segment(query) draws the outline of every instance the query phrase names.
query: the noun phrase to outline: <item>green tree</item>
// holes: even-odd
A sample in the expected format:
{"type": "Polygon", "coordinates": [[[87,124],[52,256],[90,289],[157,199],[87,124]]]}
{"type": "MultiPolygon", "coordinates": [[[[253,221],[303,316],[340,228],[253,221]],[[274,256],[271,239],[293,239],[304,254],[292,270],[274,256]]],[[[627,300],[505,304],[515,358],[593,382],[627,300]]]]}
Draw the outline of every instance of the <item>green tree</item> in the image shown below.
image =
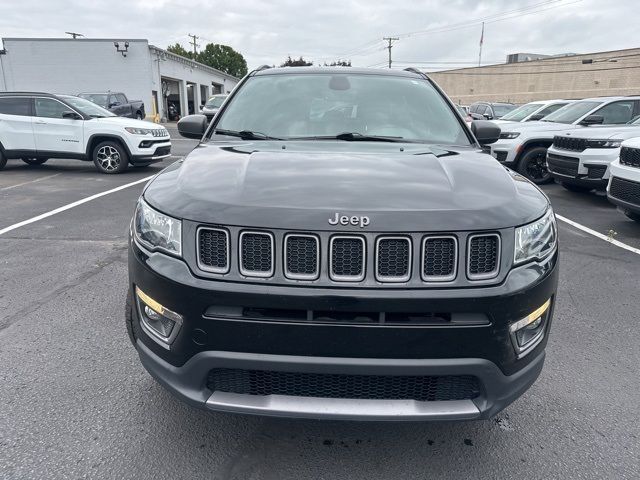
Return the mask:
{"type": "Polygon", "coordinates": [[[174,44],[176,45],[171,45],[167,47],[167,51],[182,56],[186,58],[193,59],[193,52],[188,51],[179,43],[174,44]]]}
{"type": "Polygon", "coordinates": [[[335,61],[329,64],[328,65],[325,61],[324,66],[338,66],[351,67],[351,60],[346,61],[338,60],[340,61],[335,61]]]}
{"type": "Polygon", "coordinates": [[[229,46],[209,43],[204,49],[197,54],[196,59],[199,62],[217,69],[223,72],[236,77],[242,77],[246,75],[248,70],[246,61],[242,55],[229,46]]]}
{"type": "Polygon", "coordinates": [[[291,58],[291,56],[288,56],[287,60],[279,66],[281,67],[294,66],[312,66],[314,62],[309,62],[303,59],[302,55],[296,60],[291,58]]]}

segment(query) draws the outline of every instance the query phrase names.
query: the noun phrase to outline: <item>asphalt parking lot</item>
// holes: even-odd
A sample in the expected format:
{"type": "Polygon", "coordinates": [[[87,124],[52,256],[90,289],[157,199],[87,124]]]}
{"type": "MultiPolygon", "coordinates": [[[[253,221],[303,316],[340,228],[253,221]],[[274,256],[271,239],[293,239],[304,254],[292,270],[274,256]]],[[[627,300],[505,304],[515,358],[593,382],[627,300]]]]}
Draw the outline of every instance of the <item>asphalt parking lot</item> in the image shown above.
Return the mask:
{"type": "MultiPolygon", "coordinates": [[[[185,406],[168,394],[144,371],[126,335],[123,317],[126,282],[126,230],[144,179],[188,152],[196,142],[174,138],[173,157],[164,163],[111,176],[98,174],[91,163],[59,160],[34,168],[12,159],[0,176],[0,348],[0,478],[100,478],[278,479],[557,478],[640,478],[640,375],[640,347],[638,343],[640,256],[559,221],[562,269],[555,320],[542,376],[530,391],[492,421],[461,423],[364,423],[284,420],[202,412],[185,406]],[[7,227],[79,200],[135,182],[130,186],[6,232],[7,227]]],[[[640,248],[640,226],[617,212],[602,195],[580,195],[551,184],[544,187],[557,214],[635,248],[640,248]]]]}

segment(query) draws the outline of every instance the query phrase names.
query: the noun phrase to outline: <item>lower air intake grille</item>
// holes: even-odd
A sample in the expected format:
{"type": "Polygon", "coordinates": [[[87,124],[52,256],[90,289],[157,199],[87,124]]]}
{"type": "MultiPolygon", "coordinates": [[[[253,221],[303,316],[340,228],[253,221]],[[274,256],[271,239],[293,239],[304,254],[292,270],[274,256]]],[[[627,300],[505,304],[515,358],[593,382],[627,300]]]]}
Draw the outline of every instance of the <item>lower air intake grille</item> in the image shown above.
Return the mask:
{"type": "Polygon", "coordinates": [[[214,369],[209,372],[207,386],[212,391],[261,396],[272,395],[325,398],[438,401],[475,399],[481,393],[478,378],[469,375],[447,376],[401,376],[326,374],[234,369],[214,369]]]}
{"type": "Polygon", "coordinates": [[[468,275],[470,279],[481,279],[492,278],[496,276],[498,272],[499,262],[500,238],[497,234],[490,234],[486,235],[479,235],[471,236],[469,241],[468,264],[468,275]]]}
{"type": "Polygon", "coordinates": [[[563,175],[574,177],[578,175],[579,158],[568,157],[560,155],[549,153],[547,156],[547,164],[550,171],[556,173],[563,175]]]}
{"type": "Polygon", "coordinates": [[[314,279],[318,277],[319,271],[318,265],[319,249],[318,239],[314,236],[310,235],[287,235],[285,242],[285,255],[286,269],[285,273],[288,278],[299,279],[314,279]]]}
{"type": "Polygon", "coordinates": [[[273,271],[273,238],[270,234],[261,232],[242,232],[240,236],[240,249],[241,273],[248,276],[256,276],[267,277],[272,275],[273,271]]]}
{"type": "Polygon", "coordinates": [[[331,279],[340,281],[359,281],[363,279],[365,268],[364,264],[365,244],[363,237],[333,237],[331,240],[330,257],[331,269],[330,267],[331,279]]]}
{"type": "Polygon", "coordinates": [[[606,171],[607,167],[606,165],[602,166],[588,166],[588,178],[593,179],[602,179],[606,171]]]}
{"type": "Polygon", "coordinates": [[[501,162],[505,162],[507,160],[508,152],[504,151],[496,151],[496,159],[501,162]]]}
{"type": "Polygon", "coordinates": [[[376,250],[376,276],[379,281],[406,281],[410,278],[411,240],[408,238],[397,237],[395,238],[378,238],[376,250]]]}
{"type": "Polygon", "coordinates": [[[198,261],[201,269],[217,273],[226,273],[229,269],[229,240],[228,231],[221,229],[217,229],[201,228],[198,233],[198,261]]]}
{"type": "Polygon", "coordinates": [[[453,237],[426,237],[423,242],[423,251],[422,270],[423,279],[427,281],[444,281],[453,280],[456,275],[457,251],[457,240],[453,237]]]}
{"type": "Polygon", "coordinates": [[[623,179],[613,176],[609,190],[609,195],[615,198],[634,205],[640,206],[640,183],[635,182],[623,179]]]}

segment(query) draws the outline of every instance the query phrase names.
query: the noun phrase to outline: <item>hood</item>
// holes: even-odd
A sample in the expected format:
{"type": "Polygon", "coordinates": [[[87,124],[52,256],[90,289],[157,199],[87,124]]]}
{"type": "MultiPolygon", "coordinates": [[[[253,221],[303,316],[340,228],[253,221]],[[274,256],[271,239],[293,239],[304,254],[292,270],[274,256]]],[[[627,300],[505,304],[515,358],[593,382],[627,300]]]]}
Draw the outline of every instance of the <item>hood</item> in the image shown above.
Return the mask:
{"type": "Polygon", "coordinates": [[[147,121],[128,118],[124,117],[114,116],[113,117],[95,118],[90,121],[98,121],[96,122],[127,127],[131,127],[153,129],[163,129],[164,127],[147,121]]]}
{"type": "Polygon", "coordinates": [[[284,229],[362,231],[356,226],[331,226],[327,221],[336,215],[367,215],[370,219],[369,231],[444,231],[505,228],[533,221],[543,214],[548,204],[547,198],[531,183],[502,166],[492,157],[471,148],[446,149],[419,145],[380,144],[345,142],[262,142],[221,142],[200,145],[182,161],[166,169],[149,184],[144,194],[146,200],[157,209],[175,217],[204,223],[284,229]]]}
{"type": "Polygon", "coordinates": [[[636,137],[640,137],[640,125],[610,125],[606,126],[591,126],[587,128],[578,129],[562,133],[562,136],[568,136],[574,138],[599,139],[608,139],[612,138],[621,139],[626,139],[636,137]]]}
{"type": "Polygon", "coordinates": [[[567,130],[586,128],[582,126],[561,123],[538,121],[532,121],[530,122],[513,123],[508,126],[508,130],[503,127],[503,131],[526,131],[532,130],[539,131],[569,131],[567,130]]]}

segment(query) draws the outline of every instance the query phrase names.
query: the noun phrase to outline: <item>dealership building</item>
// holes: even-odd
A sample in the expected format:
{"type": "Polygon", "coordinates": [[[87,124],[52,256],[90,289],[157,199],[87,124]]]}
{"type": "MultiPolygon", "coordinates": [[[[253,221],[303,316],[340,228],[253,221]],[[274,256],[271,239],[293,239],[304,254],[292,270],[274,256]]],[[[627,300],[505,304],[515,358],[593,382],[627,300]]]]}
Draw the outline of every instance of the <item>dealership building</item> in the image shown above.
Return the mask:
{"type": "Polygon", "coordinates": [[[583,54],[566,54],[555,56],[549,56],[530,54],[512,54],[507,57],[507,63],[434,72],[428,73],[445,91],[455,103],[468,104],[478,101],[525,103],[530,101],[561,98],[576,99],[600,96],[640,95],[640,48],[583,54]]]}
{"type": "Polygon", "coordinates": [[[192,113],[213,94],[230,92],[240,80],[218,70],[151,45],[144,39],[85,39],[59,38],[55,39],[35,38],[4,38],[0,51],[0,91],[35,91],[65,94],[76,94],[84,92],[122,92],[130,99],[144,101],[147,118],[152,118],[156,112],[159,119],[167,119],[168,105],[173,104],[182,116],[192,113]]]}

